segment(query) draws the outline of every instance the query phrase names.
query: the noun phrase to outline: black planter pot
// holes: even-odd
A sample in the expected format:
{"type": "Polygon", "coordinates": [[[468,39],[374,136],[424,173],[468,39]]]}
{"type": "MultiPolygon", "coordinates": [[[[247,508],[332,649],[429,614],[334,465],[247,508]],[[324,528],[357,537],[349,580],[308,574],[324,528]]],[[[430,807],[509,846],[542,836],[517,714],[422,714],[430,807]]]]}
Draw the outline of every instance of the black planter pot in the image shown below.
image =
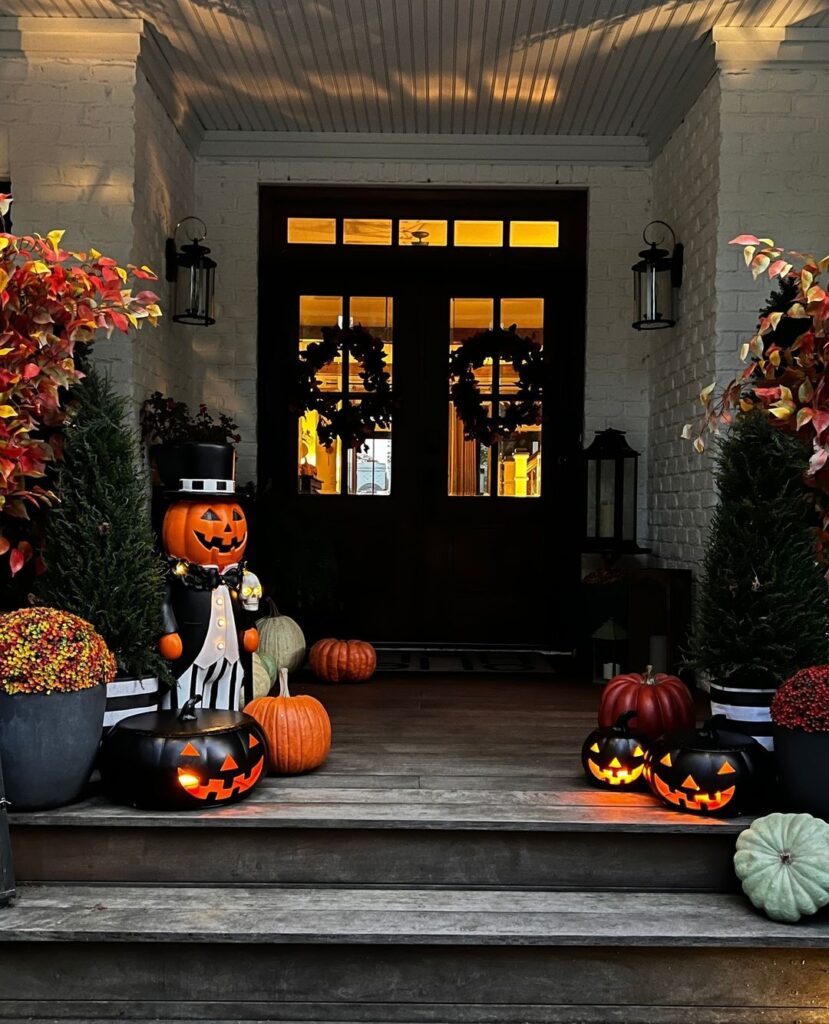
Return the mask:
{"type": "Polygon", "coordinates": [[[234,480],[234,467],[235,451],[232,445],[194,442],[183,442],[154,445],[150,447],[150,457],[158,478],[158,483],[167,491],[179,491],[181,479],[234,480]]]}
{"type": "Polygon", "coordinates": [[[0,747],[2,751],[6,796],[14,811],[43,809],[60,806],[78,798],[92,771],[100,739],[106,700],[106,689],[102,684],[84,690],[64,693],[0,695],[0,747]]]}
{"type": "Polygon", "coordinates": [[[829,821],[829,732],[808,732],[798,729],[788,729],[775,726],[775,751],[778,769],[781,796],[788,811],[806,812],[829,821]]]}

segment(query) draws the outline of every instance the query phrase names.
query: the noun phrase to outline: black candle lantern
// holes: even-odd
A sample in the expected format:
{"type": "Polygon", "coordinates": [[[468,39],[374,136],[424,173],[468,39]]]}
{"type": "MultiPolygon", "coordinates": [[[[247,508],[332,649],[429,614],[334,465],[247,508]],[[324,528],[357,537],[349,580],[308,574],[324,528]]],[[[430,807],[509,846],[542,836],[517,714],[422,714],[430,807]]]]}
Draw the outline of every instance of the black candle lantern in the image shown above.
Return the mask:
{"type": "Polygon", "coordinates": [[[584,550],[610,555],[641,552],[636,540],[637,518],[638,464],[639,454],[629,446],[625,438],[625,432],[610,428],[597,433],[593,442],[584,452],[587,498],[586,528],[584,550]]]}
{"type": "Polygon", "coordinates": [[[683,261],[683,245],[676,242],[673,230],[664,221],[651,221],[643,232],[643,239],[649,247],[639,253],[640,261],[633,265],[634,283],[634,321],[632,325],[636,330],[647,330],[660,329],[674,326],[677,319],[677,298],[682,279],[683,261]],[[648,239],[648,229],[656,225],[662,225],[670,233],[673,245],[671,251],[658,247],[658,243],[648,239]]]}
{"type": "Polygon", "coordinates": [[[166,240],[166,280],[174,285],[172,321],[186,324],[208,326],[215,323],[214,310],[214,285],[216,262],[208,256],[210,249],[200,244],[206,236],[207,231],[203,221],[195,217],[187,217],[176,225],[174,236],[166,240]],[[193,237],[191,242],[176,250],[175,235],[181,225],[189,221],[199,222],[203,232],[193,237]]]}

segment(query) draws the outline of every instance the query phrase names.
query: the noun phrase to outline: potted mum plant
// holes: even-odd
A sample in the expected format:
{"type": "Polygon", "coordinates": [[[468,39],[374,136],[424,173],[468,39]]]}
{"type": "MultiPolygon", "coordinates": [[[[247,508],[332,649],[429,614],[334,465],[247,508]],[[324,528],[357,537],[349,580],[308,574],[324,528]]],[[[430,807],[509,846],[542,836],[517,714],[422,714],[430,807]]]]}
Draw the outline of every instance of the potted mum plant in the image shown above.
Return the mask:
{"type": "MultiPolygon", "coordinates": [[[[33,511],[50,507],[56,500],[46,481],[49,464],[60,455],[65,393],[83,376],[74,359],[76,347],[93,341],[99,332],[127,331],[148,321],[154,326],[161,314],[155,293],[148,291],[131,292],[130,279],[157,279],[147,267],[121,267],[95,250],[76,252],[62,248],[63,231],[55,230],[44,237],[35,234],[19,237],[0,231],[0,556],[8,554],[11,573],[16,574],[35,554],[29,519],[33,511]]],[[[0,215],[8,211],[11,196],[0,195],[0,215]]]]}
{"type": "Polygon", "coordinates": [[[42,809],[66,804],[79,796],[90,775],[97,752],[106,701],[105,684],[114,679],[117,662],[98,633],[85,619],[53,608],[38,607],[23,609],[0,616],[0,747],[2,751],[7,797],[16,810],[42,809]]]}
{"type": "Polygon", "coordinates": [[[801,669],[781,685],[772,703],[771,712],[775,727],[775,746],[782,795],[789,810],[809,813],[829,820],[829,664],[801,669]]]}

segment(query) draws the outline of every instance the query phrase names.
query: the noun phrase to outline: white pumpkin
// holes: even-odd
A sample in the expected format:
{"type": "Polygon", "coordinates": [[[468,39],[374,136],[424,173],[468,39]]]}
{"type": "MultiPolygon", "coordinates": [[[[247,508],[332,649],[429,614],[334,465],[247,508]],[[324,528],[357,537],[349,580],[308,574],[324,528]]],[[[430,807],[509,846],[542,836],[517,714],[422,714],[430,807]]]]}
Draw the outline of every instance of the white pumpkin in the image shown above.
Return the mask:
{"type": "Polygon", "coordinates": [[[792,814],[774,813],[758,819],[738,836],[734,860],[735,870],[742,883],[743,889],[751,902],[773,920],[794,923],[804,914],[813,914],[829,902],[829,824],[806,813],[792,814]]]}
{"type": "Polygon", "coordinates": [[[290,674],[297,671],[304,665],[306,649],[304,634],[298,624],[288,616],[280,614],[273,601],[269,600],[271,612],[256,623],[259,633],[259,653],[272,657],[275,667],[275,674],[284,667],[290,674]]]}

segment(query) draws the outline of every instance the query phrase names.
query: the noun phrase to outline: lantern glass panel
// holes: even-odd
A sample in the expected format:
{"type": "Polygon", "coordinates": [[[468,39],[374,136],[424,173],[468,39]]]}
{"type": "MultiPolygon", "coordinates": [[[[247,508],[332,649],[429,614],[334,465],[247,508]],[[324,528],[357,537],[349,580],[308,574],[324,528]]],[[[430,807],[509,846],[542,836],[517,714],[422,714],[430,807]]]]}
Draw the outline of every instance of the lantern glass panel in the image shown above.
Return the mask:
{"type": "Polygon", "coordinates": [[[675,321],[674,310],[674,294],[671,282],[671,274],[669,266],[665,266],[663,261],[656,263],[646,263],[642,261],[634,271],[634,319],[639,328],[650,329],[663,327],[675,321]]]}
{"type": "Polygon", "coordinates": [[[614,538],[616,487],[615,472],[616,462],[611,459],[601,459],[599,463],[599,492],[598,496],[599,506],[599,528],[598,537],[603,538],[614,538]]]}
{"type": "Polygon", "coordinates": [[[636,536],[636,491],[637,483],[636,460],[632,458],[625,458],[624,463],[623,513],[622,522],[622,536],[625,541],[635,542],[636,536]]]}

